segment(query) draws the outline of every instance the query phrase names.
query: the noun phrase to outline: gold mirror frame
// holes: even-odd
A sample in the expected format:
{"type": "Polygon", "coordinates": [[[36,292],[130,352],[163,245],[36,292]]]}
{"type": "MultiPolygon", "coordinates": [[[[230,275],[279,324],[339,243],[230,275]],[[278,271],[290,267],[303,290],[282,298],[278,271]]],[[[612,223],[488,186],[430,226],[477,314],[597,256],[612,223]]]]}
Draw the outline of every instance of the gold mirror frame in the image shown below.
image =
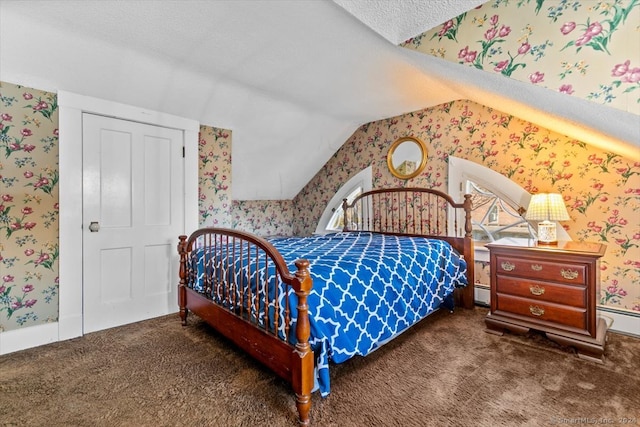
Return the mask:
{"type": "MultiPolygon", "coordinates": [[[[387,155],[387,164],[390,172],[396,177],[400,179],[410,179],[420,174],[426,166],[427,158],[427,148],[423,141],[415,137],[401,137],[392,144],[387,155]],[[404,143],[413,143],[417,145],[421,153],[421,158],[419,163],[412,172],[404,172],[403,168],[394,166],[393,156],[399,146],[404,143]]],[[[404,159],[401,165],[406,163],[409,159],[404,159]]]]}

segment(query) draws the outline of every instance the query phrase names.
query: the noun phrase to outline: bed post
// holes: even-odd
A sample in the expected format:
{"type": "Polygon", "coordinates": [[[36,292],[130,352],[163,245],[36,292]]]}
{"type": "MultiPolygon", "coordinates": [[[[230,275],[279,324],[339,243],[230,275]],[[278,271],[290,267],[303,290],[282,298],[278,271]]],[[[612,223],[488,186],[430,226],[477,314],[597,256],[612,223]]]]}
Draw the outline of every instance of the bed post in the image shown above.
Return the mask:
{"type": "Polygon", "coordinates": [[[348,199],[344,197],[342,205],[343,213],[343,231],[349,231],[347,215],[348,207],[348,199]]]}
{"type": "Polygon", "coordinates": [[[313,388],[314,378],[314,359],[309,342],[310,332],[310,326],[307,301],[307,297],[312,287],[312,280],[308,271],[309,261],[302,259],[295,262],[297,269],[295,275],[299,282],[299,286],[295,287],[295,291],[298,298],[298,314],[296,326],[296,335],[297,341],[292,357],[292,363],[294,368],[292,374],[292,383],[296,397],[296,404],[299,416],[299,424],[302,426],[310,426],[309,414],[311,406],[311,392],[313,388]]]}
{"type": "Polygon", "coordinates": [[[474,249],[472,233],[472,222],[471,218],[472,202],[472,195],[466,193],[464,196],[463,208],[465,212],[465,227],[464,246],[465,260],[467,264],[467,278],[468,284],[463,293],[463,299],[462,304],[464,308],[470,309],[474,307],[474,301],[475,277],[474,270],[475,266],[474,255],[474,249]]]}
{"type": "Polygon", "coordinates": [[[186,326],[187,322],[187,317],[188,311],[186,307],[186,287],[185,289],[186,282],[187,260],[187,235],[180,235],[179,238],[178,248],[179,258],[179,275],[178,298],[179,312],[182,322],[182,324],[186,326]]]}

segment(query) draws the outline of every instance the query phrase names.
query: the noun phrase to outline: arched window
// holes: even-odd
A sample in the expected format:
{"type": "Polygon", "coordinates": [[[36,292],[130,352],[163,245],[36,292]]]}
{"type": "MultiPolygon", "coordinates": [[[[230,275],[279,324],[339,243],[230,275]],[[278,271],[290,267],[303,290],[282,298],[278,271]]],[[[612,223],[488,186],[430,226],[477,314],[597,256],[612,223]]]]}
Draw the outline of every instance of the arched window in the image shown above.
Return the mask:
{"type": "Polygon", "coordinates": [[[332,232],[341,231],[343,227],[342,203],[345,198],[351,201],[360,194],[372,190],[372,167],[369,166],[351,178],[337,191],[326,207],[321,217],[316,229],[315,234],[324,234],[332,232]]]}
{"type": "MultiPolygon", "coordinates": [[[[450,155],[448,173],[448,190],[451,195],[461,201],[464,194],[472,194],[473,209],[472,213],[473,233],[474,240],[478,243],[476,253],[476,260],[484,261],[487,254],[482,245],[505,237],[536,238],[536,232],[535,225],[527,222],[521,215],[527,208],[532,195],[507,177],[482,165],[450,155]]],[[[558,238],[562,240],[571,240],[570,236],[562,227],[558,227],[558,238]]]]}
{"type": "MultiPolygon", "coordinates": [[[[327,225],[325,229],[327,231],[339,231],[343,230],[344,226],[344,213],[341,202],[340,206],[331,210],[333,210],[333,214],[327,225]]],[[[357,186],[352,192],[348,194],[346,198],[350,204],[355,198],[364,192],[362,186],[357,186]]]]}
{"type": "Polygon", "coordinates": [[[507,237],[524,238],[535,238],[534,228],[522,217],[520,212],[489,190],[484,188],[475,182],[468,180],[466,184],[466,188],[465,193],[472,195],[473,210],[472,211],[473,237],[476,242],[492,242],[501,238],[507,237]]]}

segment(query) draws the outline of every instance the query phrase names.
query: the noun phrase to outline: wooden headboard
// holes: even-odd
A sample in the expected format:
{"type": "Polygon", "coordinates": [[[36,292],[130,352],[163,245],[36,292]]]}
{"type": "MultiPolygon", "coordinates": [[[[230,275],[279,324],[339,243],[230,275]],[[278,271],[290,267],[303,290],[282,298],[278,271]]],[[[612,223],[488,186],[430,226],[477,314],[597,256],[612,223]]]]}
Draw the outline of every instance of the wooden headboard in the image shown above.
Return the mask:
{"type": "Polygon", "coordinates": [[[466,194],[462,203],[456,203],[450,195],[433,189],[407,187],[403,188],[379,189],[366,192],[359,195],[350,203],[347,199],[343,199],[343,231],[365,231],[396,235],[419,236],[444,240],[450,243],[464,258],[467,263],[467,272],[468,286],[460,294],[458,303],[468,309],[474,306],[474,252],[472,234],[471,211],[472,206],[471,195],[466,194]]]}

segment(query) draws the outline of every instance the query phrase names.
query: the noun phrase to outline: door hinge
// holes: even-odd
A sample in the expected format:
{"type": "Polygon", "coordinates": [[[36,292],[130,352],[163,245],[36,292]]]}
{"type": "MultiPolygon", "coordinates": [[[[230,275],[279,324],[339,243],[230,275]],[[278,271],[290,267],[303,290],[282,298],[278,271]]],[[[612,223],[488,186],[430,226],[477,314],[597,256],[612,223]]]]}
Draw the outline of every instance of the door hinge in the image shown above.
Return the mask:
{"type": "Polygon", "coordinates": [[[185,148],[183,145],[182,150],[182,157],[185,158],[185,148]]]}

